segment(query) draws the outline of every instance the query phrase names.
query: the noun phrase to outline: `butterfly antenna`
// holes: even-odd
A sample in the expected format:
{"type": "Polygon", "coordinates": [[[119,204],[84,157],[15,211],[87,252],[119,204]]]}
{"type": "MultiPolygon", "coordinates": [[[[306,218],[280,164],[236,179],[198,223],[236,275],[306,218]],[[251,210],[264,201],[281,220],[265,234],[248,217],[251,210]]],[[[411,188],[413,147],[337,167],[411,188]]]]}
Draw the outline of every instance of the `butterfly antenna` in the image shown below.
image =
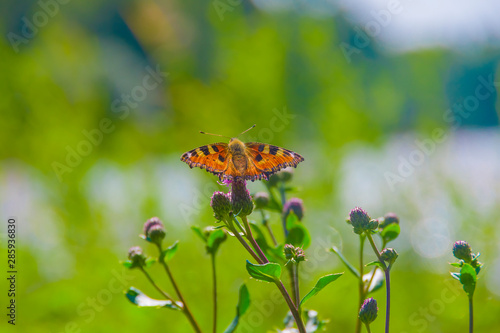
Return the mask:
{"type": "Polygon", "coordinates": [[[222,137],[232,139],[229,137],[218,134],[214,134],[201,131],[200,132],[201,134],[205,134],[209,135],[222,137]]]}
{"type": "Polygon", "coordinates": [[[257,125],[255,124],[249,128],[238,135],[239,136],[249,131],[255,127],[257,125]]]}

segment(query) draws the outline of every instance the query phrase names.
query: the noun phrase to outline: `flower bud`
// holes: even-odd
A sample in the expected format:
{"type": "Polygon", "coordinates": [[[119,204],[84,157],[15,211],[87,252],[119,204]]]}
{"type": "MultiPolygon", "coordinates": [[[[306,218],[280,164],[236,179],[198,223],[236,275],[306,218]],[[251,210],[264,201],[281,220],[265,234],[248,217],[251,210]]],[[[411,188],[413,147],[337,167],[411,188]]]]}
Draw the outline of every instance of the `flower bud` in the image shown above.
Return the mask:
{"type": "Polygon", "coordinates": [[[153,217],[151,218],[145,222],[143,229],[143,233],[147,236],[149,231],[153,226],[158,225],[163,226],[162,222],[161,221],[158,217],[153,217]]]}
{"type": "Polygon", "coordinates": [[[128,257],[132,263],[131,269],[132,268],[145,266],[146,258],[144,255],[142,250],[140,246],[137,246],[130,248],[128,253],[128,257]]]}
{"type": "MultiPolygon", "coordinates": [[[[354,207],[356,208],[352,209],[349,215],[349,219],[347,222],[351,224],[353,227],[355,233],[357,234],[361,234],[365,231],[370,229],[376,224],[373,222],[377,220],[371,220],[367,212],[366,211],[359,207],[354,207]]],[[[378,221],[377,224],[378,226],[378,221]]]]}
{"type": "Polygon", "coordinates": [[[394,263],[398,256],[398,254],[396,250],[392,248],[384,248],[380,254],[381,259],[384,261],[389,263],[390,264],[394,263]]]}
{"type": "Polygon", "coordinates": [[[290,167],[288,167],[278,172],[277,176],[278,175],[280,179],[280,180],[284,182],[288,182],[292,180],[294,171],[294,169],[290,167]]]}
{"type": "Polygon", "coordinates": [[[391,213],[387,213],[383,218],[379,219],[380,221],[379,227],[382,229],[389,225],[394,223],[399,224],[399,220],[398,216],[394,213],[390,212],[391,213]]]}
{"type": "Polygon", "coordinates": [[[295,251],[295,247],[293,245],[289,244],[285,244],[284,249],[285,258],[288,260],[290,260],[294,257],[295,251]]]}
{"type": "Polygon", "coordinates": [[[232,207],[233,213],[239,216],[246,216],[251,214],[253,210],[253,204],[251,196],[246,187],[246,181],[240,177],[233,178],[231,196],[232,207]]]}
{"type": "Polygon", "coordinates": [[[283,209],[283,213],[286,219],[292,210],[294,212],[300,222],[303,218],[304,214],[304,207],[303,202],[301,199],[297,198],[292,198],[285,202],[283,209]]]}
{"type": "Polygon", "coordinates": [[[376,300],[372,298],[367,298],[363,303],[359,312],[359,317],[361,321],[365,324],[369,325],[371,323],[376,319],[378,310],[377,304],[376,300]]]}
{"type": "Polygon", "coordinates": [[[472,250],[470,246],[467,242],[463,241],[458,241],[454,243],[453,248],[453,255],[458,259],[464,260],[465,262],[470,263],[472,259],[472,250]]]}
{"type": "Polygon", "coordinates": [[[257,192],[254,196],[255,208],[257,209],[261,209],[267,207],[269,203],[270,197],[269,199],[269,194],[266,192],[257,192]]]}
{"type": "Polygon", "coordinates": [[[144,236],[141,236],[149,242],[156,244],[160,246],[162,242],[165,237],[166,233],[164,226],[160,219],[157,217],[153,217],[146,221],[143,228],[144,236]]]}
{"type": "Polygon", "coordinates": [[[297,246],[296,251],[295,259],[297,263],[303,261],[305,261],[305,254],[303,249],[297,246]]]}
{"type": "Polygon", "coordinates": [[[229,214],[232,208],[231,202],[229,194],[225,194],[224,192],[216,191],[212,196],[210,204],[212,208],[214,213],[214,217],[219,221],[225,219],[229,214]]]}

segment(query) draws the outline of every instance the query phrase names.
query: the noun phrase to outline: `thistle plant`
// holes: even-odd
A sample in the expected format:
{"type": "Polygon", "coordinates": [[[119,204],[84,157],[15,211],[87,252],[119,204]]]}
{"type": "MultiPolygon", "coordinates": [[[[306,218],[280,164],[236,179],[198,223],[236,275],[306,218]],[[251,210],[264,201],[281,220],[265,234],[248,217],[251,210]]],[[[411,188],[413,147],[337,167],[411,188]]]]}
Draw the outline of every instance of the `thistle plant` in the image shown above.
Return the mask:
{"type": "MultiPolygon", "coordinates": [[[[359,239],[359,269],[356,269],[345,257],[337,247],[333,246],[331,251],[336,254],[348,269],[358,280],[358,308],[360,312],[363,307],[366,297],[381,288],[385,279],[386,287],[386,307],[385,332],[389,333],[390,313],[390,271],[398,256],[397,251],[391,248],[386,248],[387,244],[397,238],[400,232],[399,219],[395,213],[388,213],[383,217],[376,219],[372,219],[364,209],[356,207],[350,211],[347,223],[351,225],[354,233],[358,235],[359,239]],[[372,249],[378,260],[365,264],[364,259],[364,246],[367,239],[372,249]],[[375,234],[379,236],[381,244],[382,251],[379,250],[373,238],[375,234]],[[373,267],[370,272],[364,273],[365,267],[373,267]],[[381,270],[384,274],[379,274],[381,270]]],[[[361,332],[362,319],[358,312],[355,333],[361,332]]],[[[369,327],[365,324],[369,332],[369,327]]]]}
{"type": "Polygon", "coordinates": [[[469,333],[473,332],[474,323],[473,316],[473,297],[479,274],[483,265],[483,264],[477,260],[481,253],[474,254],[469,244],[464,241],[456,241],[453,246],[453,254],[459,261],[455,263],[451,263],[451,265],[460,269],[460,273],[451,272],[452,277],[459,281],[462,285],[464,291],[468,297],[469,303],[469,333]]]}

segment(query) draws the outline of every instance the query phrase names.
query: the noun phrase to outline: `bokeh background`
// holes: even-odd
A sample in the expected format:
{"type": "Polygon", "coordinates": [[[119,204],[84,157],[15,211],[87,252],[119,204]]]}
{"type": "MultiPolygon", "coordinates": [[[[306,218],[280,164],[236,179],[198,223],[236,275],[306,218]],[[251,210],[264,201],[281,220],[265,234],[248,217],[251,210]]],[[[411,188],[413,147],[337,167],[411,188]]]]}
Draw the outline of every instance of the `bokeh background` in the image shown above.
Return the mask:
{"type": "MultiPolygon", "coordinates": [[[[137,309],[120,293],[131,284],[154,297],[160,297],[137,271],[123,273],[119,260],[125,260],[129,246],[141,245],[154,256],[153,249],[138,237],[145,219],[157,215],[166,223],[168,243],[180,239],[180,248],[171,266],[194,313],[205,331],[211,326],[210,264],[203,245],[190,229],[191,225],[207,226],[215,223],[208,203],[213,190],[223,189],[212,175],[198,169],[191,170],[178,159],[183,152],[220,139],[199,134],[199,130],[233,136],[254,124],[258,125],[241,139],[268,142],[297,151],[306,158],[295,171],[293,183],[298,189],[290,195],[302,198],[306,207],[305,220],[315,241],[309,252],[310,262],[304,266],[302,294],[309,290],[321,274],[346,271],[337,258],[325,250],[332,245],[340,246],[349,260],[356,261],[357,238],[344,220],[350,209],[359,204],[375,217],[394,210],[401,217],[402,235],[393,245],[401,255],[393,271],[392,332],[465,332],[467,325],[467,298],[449,274],[453,241],[467,239],[485,263],[475,296],[476,332],[497,332],[500,325],[500,210],[500,138],[498,128],[498,74],[500,54],[499,2],[379,0],[252,1],[242,0],[186,1],[141,0],[121,1],[1,1],[0,6],[0,91],[0,192],[2,221],[13,215],[18,219],[18,322],[14,329],[2,319],[1,332],[127,332],[142,331],[191,332],[183,315],[165,309],[137,309]]],[[[218,261],[220,277],[220,329],[233,319],[239,284],[247,280],[252,299],[250,332],[268,332],[280,327],[286,312],[285,304],[267,310],[265,301],[274,286],[250,280],[244,266],[247,256],[232,238],[222,246],[218,261]]],[[[356,280],[348,273],[308,304],[330,321],[327,332],[353,332],[357,302],[356,280]]],[[[372,327],[374,333],[383,330],[384,289],[375,294],[382,314],[372,327]]],[[[161,270],[150,269],[167,291],[172,291],[161,270]]],[[[6,279],[1,279],[2,310],[6,304],[6,279]]],[[[279,215],[272,216],[274,230],[280,236],[279,215]]],[[[249,185],[253,192],[265,189],[259,181],[249,185]]],[[[6,239],[6,222],[0,232],[3,250],[6,239]]]]}

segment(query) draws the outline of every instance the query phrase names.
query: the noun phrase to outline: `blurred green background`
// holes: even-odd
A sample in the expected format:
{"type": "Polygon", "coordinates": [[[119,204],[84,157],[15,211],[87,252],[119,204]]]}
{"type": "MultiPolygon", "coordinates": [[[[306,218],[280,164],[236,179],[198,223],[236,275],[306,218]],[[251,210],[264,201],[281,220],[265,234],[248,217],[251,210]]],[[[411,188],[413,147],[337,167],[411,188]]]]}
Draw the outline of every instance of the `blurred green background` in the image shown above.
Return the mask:
{"type": "MultiPolygon", "coordinates": [[[[322,274],[346,271],[337,258],[325,250],[332,245],[340,246],[349,259],[356,261],[357,238],[344,220],[350,209],[359,204],[375,217],[394,210],[401,217],[402,235],[393,245],[401,255],[393,271],[391,332],[452,332],[467,330],[467,298],[449,274],[453,241],[467,239],[485,263],[475,296],[476,332],[497,332],[500,325],[500,232],[500,160],[498,122],[499,23],[493,18],[499,4],[487,0],[479,9],[462,1],[438,4],[401,2],[399,8],[382,1],[173,1],[151,0],[117,1],[9,1],[0,3],[0,74],[0,167],[2,220],[14,215],[18,222],[18,314],[15,329],[2,316],[1,332],[127,332],[142,331],[191,332],[188,322],[181,314],[161,309],[137,309],[121,294],[130,284],[157,298],[161,298],[138,271],[124,272],[118,261],[125,260],[129,246],[140,245],[153,256],[155,250],[137,237],[148,217],[159,216],[168,228],[167,242],[180,241],[180,248],[171,265],[194,314],[207,332],[211,326],[210,264],[203,245],[189,228],[214,224],[209,202],[213,190],[220,189],[216,177],[198,169],[191,170],[178,159],[183,152],[220,139],[199,134],[199,130],[233,136],[254,124],[258,126],[241,138],[246,141],[261,141],[289,148],[306,157],[295,172],[293,184],[300,189],[291,195],[302,198],[306,207],[305,221],[315,240],[304,268],[301,290],[305,294],[322,274]]],[[[250,280],[244,266],[247,256],[232,238],[222,246],[218,260],[220,295],[220,330],[233,319],[239,285],[247,280],[253,304],[249,311],[250,332],[268,332],[280,327],[287,310],[284,304],[268,310],[266,300],[274,286],[250,280]]],[[[348,273],[308,304],[330,321],[327,332],[354,332],[357,304],[357,281],[348,273]]],[[[374,332],[383,331],[384,289],[373,295],[379,301],[380,317],[372,326],[374,332]]],[[[173,291],[158,266],[150,269],[166,290],[173,291]]],[[[6,305],[6,279],[1,279],[2,310],[6,305]]],[[[279,215],[273,216],[273,228],[280,237],[279,215]]],[[[265,189],[259,181],[248,185],[253,192],[265,189]]],[[[0,235],[4,250],[7,226],[4,222],[0,235]]]]}

